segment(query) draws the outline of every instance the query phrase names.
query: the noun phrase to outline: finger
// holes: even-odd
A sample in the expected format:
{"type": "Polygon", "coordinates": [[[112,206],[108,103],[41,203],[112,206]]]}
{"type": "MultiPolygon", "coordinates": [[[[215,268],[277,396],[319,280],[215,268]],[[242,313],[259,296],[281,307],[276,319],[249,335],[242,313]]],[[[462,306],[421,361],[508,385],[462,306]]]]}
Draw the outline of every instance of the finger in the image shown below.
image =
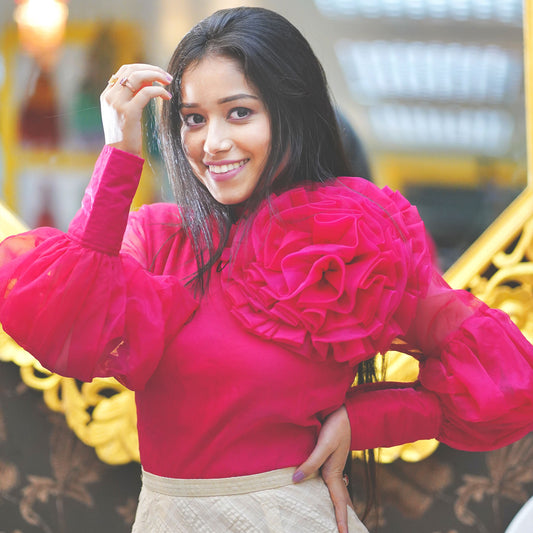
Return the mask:
{"type": "Polygon", "coordinates": [[[130,72],[136,70],[149,70],[158,71],[162,73],[167,73],[164,69],[156,65],[151,64],[147,63],[133,63],[131,64],[123,64],[119,69],[119,71],[123,70],[124,71],[128,71],[130,72]]]}
{"type": "Polygon", "coordinates": [[[150,100],[155,98],[160,97],[166,100],[170,100],[172,98],[172,94],[162,87],[157,85],[153,86],[150,85],[145,87],[138,91],[132,99],[132,103],[140,108],[144,108],[150,100]]]}
{"type": "Polygon", "coordinates": [[[149,64],[137,63],[135,64],[125,64],[120,67],[115,74],[121,76],[125,76],[137,71],[151,71],[155,73],[159,74],[163,76],[167,75],[170,76],[170,74],[159,66],[149,64]]]}
{"type": "Polygon", "coordinates": [[[121,85],[128,88],[135,93],[145,86],[149,86],[156,82],[158,82],[166,86],[172,81],[172,77],[168,74],[162,72],[151,70],[137,70],[125,76],[118,82],[121,85]]]}
{"type": "Polygon", "coordinates": [[[293,481],[296,482],[302,481],[319,470],[331,454],[332,454],[333,448],[332,444],[325,440],[319,439],[315,447],[305,462],[298,467],[293,475],[293,481]]]}
{"type": "Polygon", "coordinates": [[[113,87],[120,88],[116,86],[128,87],[133,92],[135,92],[144,86],[155,82],[159,82],[164,85],[168,85],[172,81],[173,77],[167,72],[161,68],[152,65],[144,64],[135,64],[131,65],[122,65],[117,72],[110,77],[108,84],[103,92],[113,89],[113,87]]]}
{"type": "Polygon", "coordinates": [[[123,117],[128,116],[134,121],[138,120],[142,114],[142,110],[152,98],[160,97],[169,101],[173,95],[160,85],[149,85],[144,87],[135,93],[128,86],[119,87],[117,91],[111,92],[104,92],[101,96],[101,102],[103,103],[102,110],[108,107],[115,109],[118,114],[123,117]]]}
{"type": "Polygon", "coordinates": [[[347,506],[351,504],[350,498],[346,486],[342,477],[337,476],[331,479],[326,483],[334,506],[336,520],[339,531],[339,533],[348,533],[347,521],[348,519],[348,511],[347,506]]]}

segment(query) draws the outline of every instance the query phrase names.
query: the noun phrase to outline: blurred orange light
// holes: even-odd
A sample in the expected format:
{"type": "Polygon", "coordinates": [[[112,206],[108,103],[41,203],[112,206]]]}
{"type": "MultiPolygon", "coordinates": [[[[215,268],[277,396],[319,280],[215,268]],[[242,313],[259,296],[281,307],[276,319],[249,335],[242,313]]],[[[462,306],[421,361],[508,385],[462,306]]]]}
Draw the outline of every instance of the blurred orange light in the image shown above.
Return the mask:
{"type": "Polygon", "coordinates": [[[63,40],[68,14],[68,8],[62,0],[18,0],[14,13],[14,18],[18,27],[20,40],[23,47],[40,63],[41,67],[48,69],[53,65],[58,50],[63,40]]]}

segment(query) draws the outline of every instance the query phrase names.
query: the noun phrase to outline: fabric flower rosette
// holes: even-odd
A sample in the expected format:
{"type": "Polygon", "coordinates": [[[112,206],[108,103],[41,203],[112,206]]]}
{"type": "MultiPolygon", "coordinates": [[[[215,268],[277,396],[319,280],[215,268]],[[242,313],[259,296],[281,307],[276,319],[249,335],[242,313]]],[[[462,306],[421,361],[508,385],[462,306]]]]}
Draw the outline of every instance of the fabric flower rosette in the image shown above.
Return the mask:
{"type": "Polygon", "coordinates": [[[417,298],[427,287],[431,269],[431,261],[423,225],[415,208],[399,194],[386,189],[381,190],[361,178],[340,178],[325,185],[310,184],[283,193],[264,204],[249,226],[238,229],[231,249],[226,251],[226,260],[231,253],[231,268],[225,269],[223,281],[226,296],[233,314],[244,326],[257,335],[281,343],[306,356],[323,360],[331,355],[338,361],[354,365],[378,352],[387,352],[393,339],[405,332],[414,313],[417,298]]]}

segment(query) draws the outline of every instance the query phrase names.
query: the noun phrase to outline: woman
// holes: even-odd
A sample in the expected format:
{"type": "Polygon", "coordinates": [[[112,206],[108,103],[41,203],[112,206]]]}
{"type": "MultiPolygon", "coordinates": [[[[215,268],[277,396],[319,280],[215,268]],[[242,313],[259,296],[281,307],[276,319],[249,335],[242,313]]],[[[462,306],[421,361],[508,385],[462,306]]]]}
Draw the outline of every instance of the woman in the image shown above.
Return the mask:
{"type": "Polygon", "coordinates": [[[490,309],[469,294],[451,290],[433,270],[423,227],[415,209],[401,196],[359,178],[341,178],[348,170],[322,69],[302,35],[283,17],[258,7],[219,11],[199,24],[180,42],[167,71],[148,65],[125,65],[112,77],[101,98],[106,142],[81,207],[66,234],[44,227],[4,241],[0,258],[0,320],[7,332],[52,371],[84,380],[112,375],[136,392],[143,484],[134,531],[257,531],[294,532],[367,531],[353,512],[341,474],[348,452],[433,437],[461,449],[480,450],[506,445],[531,431],[533,408],[533,349],[503,312],[490,309]],[[163,98],[161,144],[179,207],[168,204],[145,206],[127,217],[142,167],[141,113],[147,102],[163,98]],[[413,384],[369,383],[350,388],[358,368],[360,381],[374,354],[395,346],[420,359],[420,380],[413,384]]]}

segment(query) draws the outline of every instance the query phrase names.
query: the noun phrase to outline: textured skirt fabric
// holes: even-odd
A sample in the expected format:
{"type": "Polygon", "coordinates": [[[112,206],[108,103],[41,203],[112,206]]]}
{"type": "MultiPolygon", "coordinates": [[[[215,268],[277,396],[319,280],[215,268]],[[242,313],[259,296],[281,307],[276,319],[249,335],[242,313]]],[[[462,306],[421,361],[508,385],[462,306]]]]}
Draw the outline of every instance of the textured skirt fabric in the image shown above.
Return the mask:
{"type": "MultiPolygon", "coordinates": [[[[132,533],[309,533],[338,533],[333,506],[326,486],[321,477],[317,476],[297,484],[292,483],[293,467],[255,475],[218,479],[185,480],[160,477],[143,471],[143,485],[140,495],[136,518],[132,533]]],[[[348,523],[349,533],[369,533],[352,509],[348,507],[348,523]]]]}

